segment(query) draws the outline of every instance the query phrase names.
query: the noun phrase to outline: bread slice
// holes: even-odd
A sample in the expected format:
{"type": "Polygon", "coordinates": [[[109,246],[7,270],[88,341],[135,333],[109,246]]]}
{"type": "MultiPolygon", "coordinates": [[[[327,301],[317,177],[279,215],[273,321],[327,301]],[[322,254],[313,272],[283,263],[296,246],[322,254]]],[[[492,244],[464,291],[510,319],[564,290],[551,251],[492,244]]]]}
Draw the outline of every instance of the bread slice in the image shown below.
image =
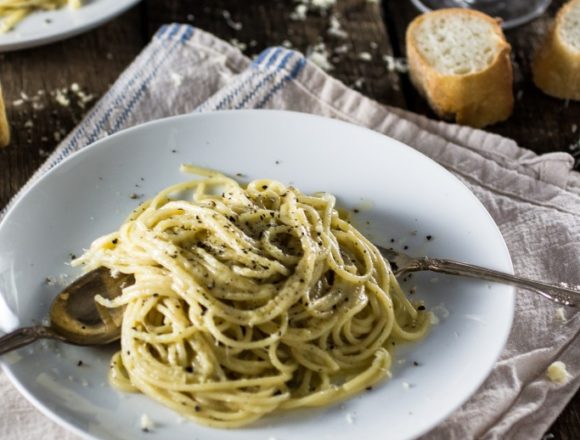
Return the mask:
{"type": "Polygon", "coordinates": [[[506,41],[498,22],[485,14],[473,10],[453,8],[442,9],[424,14],[416,18],[409,26],[406,33],[407,54],[412,82],[426,98],[436,113],[444,118],[475,127],[481,127],[505,120],[511,115],[514,101],[512,87],[513,78],[510,57],[511,47],[506,41]]]}
{"type": "Polygon", "coordinates": [[[564,5],[559,11],[553,24],[545,39],[537,52],[532,66],[534,83],[546,94],[563,99],[580,100],[580,0],[572,0],[564,5]]]}
{"type": "Polygon", "coordinates": [[[9,127],[6,114],[1,85],[0,86],[0,147],[4,147],[8,145],[10,141],[10,134],[9,127]]]}

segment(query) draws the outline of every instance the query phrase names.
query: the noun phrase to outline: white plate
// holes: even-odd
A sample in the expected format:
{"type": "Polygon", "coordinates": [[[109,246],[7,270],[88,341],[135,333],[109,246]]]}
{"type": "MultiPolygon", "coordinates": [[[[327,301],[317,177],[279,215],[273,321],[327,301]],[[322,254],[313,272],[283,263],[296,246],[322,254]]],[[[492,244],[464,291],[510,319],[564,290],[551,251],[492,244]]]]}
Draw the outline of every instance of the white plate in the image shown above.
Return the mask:
{"type": "MultiPolygon", "coordinates": [[[[0,226],[0,290],[4,296],[4,307],[0,307],[0,324],[17,319],[22,326],[44,317],[59,287],[46,285],[44,279],[65,273],[74,278],[79,272],[65,265],[70,253],[79,254],[95,237],[118,228],[127,213],[140,202],[129,197],[132,192],[151,196],[169,184],[190,179],[177,171],[183,161],[218,169],[230,174],[243,173],[246,179],[265,177],[295,184],[305,192],[329,191],[337,195],[341,206],[362,211],[354,219],[371,239],[382,245],[395,238],[397,247],[409,246],[409,252],[451,257],[511,272],[512,268],[507,248],[496,225],[475,196],[458,180],[434,162],[409,147],[369,130],[329,119],[288,112],[238,111],[184,116],[153,122],[109,137],[78,153],[51,171],[16,204],[0,226]]],[[[106,377],[111,350],[38,343],[4,359],[4,368],[14,383],[43,413],[87,438],[131,439],[138,435],[138,419],[145,412],[159,425],[147,438],[249,440],[275,438],[281,440],[376,438],[402,439],[415,437],[437,425],[475,391],[490,371],[508,336],[513,314],[514,295],[511,287],[424,273],[415,275],[411,284],[417,286],[416,297],[424,298],[430,307],[443,304],[449,312],[422,342],[402,348],[390,381],[341,405],[268,417],[258,424],[241,430],[219,430],[181,422],[176,414],[141,395],[118,393],[109,387],[106,377]],[[80,359],[86,364],[77,368],[80,359]]]]}
{"type": "Polygon", "coordinates": [[[75,11],[65,7],[50,11],[41,11],[32,13],[21,22],[17,24],[15,28],[8,32],[0,35],[0,52],[10,51],[47,44],[73,36],[98,26],[120,14],[138,2],[140,0],[85,0],[83,6],[75,11]]]}

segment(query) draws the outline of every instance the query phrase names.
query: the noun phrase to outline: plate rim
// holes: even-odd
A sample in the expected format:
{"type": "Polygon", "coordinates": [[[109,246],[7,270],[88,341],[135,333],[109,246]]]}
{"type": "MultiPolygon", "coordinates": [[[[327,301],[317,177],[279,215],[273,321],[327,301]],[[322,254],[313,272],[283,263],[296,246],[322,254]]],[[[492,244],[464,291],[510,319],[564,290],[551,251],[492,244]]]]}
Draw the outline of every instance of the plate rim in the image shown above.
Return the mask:
{"type": "MultiPolygon", "coordinates": [[[[501,269],[513,275],[513,262],[501,230],[489,212],[483,204],[464,182],[443,166],[423,153],[408,145],[396,139],[364,126],[341,120],[314,114],[286,110],[254,109],[245,109],[241,110],[223,110],[201,113],[190,113],[166,117],[142,123],[117,132],[99,140],[71,154],[53,167],[9,202],[10,206],[0,222],[1,230],[27,195],[51,175],[59,172],[62,166],[72,160],[82,160],[82,156],[108,142],[127,136],[131,136],[132,132],[147,129],[159,125],[180,123],[180,120],[228,117],[238,114],[249,114],[254,115],[267,114],[283,118],[287,117],[320,120],[324,123],[344,125],[356,130],[361,130],[372,136],[383,138],[414,154],[422,157],[450,177],[463,188],[476,203],[500,240],[502,257],[501,266],[506,265],[501,269]]],[[[494,355],[489,367],[479,380],[475,381],[468,393],[454,405],[450,405],[432,424],[417,432],[412,438],[417,438],[433,430],[443,422],[453,413],[475,395],[477,391],[488,378],[505,347],[512,330],[515,311],[516,287],[505,285],[508,290],[504,295],[511,297],[509,313],[509,325],[494,355]]],[[[9,368],[10,364],[0,359],[0,366],[13,385],[33,406],[50,419],[65,428],[86,439],[97,440],[101,439],[79,428],[35,398],[13,374],[9,368]]]]}
{"type": "MultiPolygon", "coordinates": [[[[40,35],[22,38],[9,42],[3,42],[0,33],[0,53],[4,53],[43,46],[70,38],[94,29],[114,19],[141,1],[142,0],[123,0],[123,2],[114,10],[102,15],[98,19],[87,21],[79,25],[69,24],[63,31],[50,32],[40,35]]],[[[41,14],[46,11],[36,11],[35,14],[41,14]]],[[[18,24],[14,29],[10,32],[16,31],[18,24]]]]}

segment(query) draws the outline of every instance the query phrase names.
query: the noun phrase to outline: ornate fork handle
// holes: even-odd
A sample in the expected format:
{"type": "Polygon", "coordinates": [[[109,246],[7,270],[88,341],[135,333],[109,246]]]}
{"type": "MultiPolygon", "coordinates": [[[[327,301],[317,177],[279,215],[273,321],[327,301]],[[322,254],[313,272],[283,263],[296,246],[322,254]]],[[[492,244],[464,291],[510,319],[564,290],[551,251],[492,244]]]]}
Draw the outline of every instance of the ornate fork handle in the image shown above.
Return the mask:
{"type": "Polygon", "coordinates": [[[58,339],[61,340],[63,339],[53,331],[50,327],[40,326],[36,326],[34,327],[28,327],[20,328],[12,332],[0,337],[0,355],[8,352],[28,344],[42,338],[58,339]]]}
{"type": "Polygon", "coordinates": [[[564,287],[536,281],[512,275],[502,272],[452,260],[441,259],[425,257],[411,259],[408,264],[401,268],[401,272],[423,271],[424,270],[455,275],[463,276],[508,284],[528,289],[537,293],[544,297],[557,303],[569,306],[576,307],[580,299],[580,290],[564,287]]]}

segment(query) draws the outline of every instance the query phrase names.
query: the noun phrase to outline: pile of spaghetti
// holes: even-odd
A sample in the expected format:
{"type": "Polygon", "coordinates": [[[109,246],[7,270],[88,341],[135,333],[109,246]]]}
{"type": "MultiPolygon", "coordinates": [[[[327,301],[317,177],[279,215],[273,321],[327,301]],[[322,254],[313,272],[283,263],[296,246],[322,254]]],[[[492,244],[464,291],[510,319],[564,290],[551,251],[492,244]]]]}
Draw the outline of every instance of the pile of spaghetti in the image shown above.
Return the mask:
{"type": "Polygon", "coordinates": [[[137,208],[117,232],[98,238],[75,264],[83,264],[88,271],[102,265],[114,272],[133,274],[136,281],[114,300],[97,299],[105,307],[125,307],[122,326],[121,349],[112,360],[110,380],[117,389],[142,392],[201,424],[217,427],[241,427],[275,410],[326,405],[359,392],[388,376],[394,345],[421,338],[428,329],[428,316],[406,298],[391,271],[375,247],[338,214],[332,194],[305,195],[295,188],[270,180],[256,180],[244,186],[222,174],[186,165],[183,169],[205,177],[170,187],[137,208]]]}
{"type": "Polygon", "coordinates": [[[8,32],[28,15],[33,12],[39,10],[52,10],[60,8],[66,5],[73,9],[77,9],[82,6],[82,0],[0,0],[0,33],[8,32]]]}

